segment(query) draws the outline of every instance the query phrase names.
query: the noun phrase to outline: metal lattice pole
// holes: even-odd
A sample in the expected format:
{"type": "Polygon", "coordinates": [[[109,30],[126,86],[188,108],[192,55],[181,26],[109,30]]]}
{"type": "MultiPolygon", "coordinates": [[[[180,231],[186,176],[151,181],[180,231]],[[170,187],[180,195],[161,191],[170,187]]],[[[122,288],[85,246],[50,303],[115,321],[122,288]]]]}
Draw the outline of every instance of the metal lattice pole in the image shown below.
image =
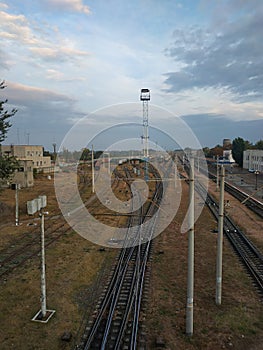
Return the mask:
{"type": "Polygon", "coordinates": [[[145,165],[145,180],[148,181],[148,164],[149,156],[148,141],[149,137],[148,130],[148,102],[150,99],[150,90],[148,89],[141,89],[141,92],[140,99],[143,103],[143,137],[142,135],[144,148],[143,149],[143,154],[145,165]]]}
{"type": "Polygon", "coordinates": [[[149,154],[148,145],[148,110],[148,100],[143,100],[143,128],[144,132],[143,136],[144,142],[144,157],[147,158],[148,158],[149,154]]]}

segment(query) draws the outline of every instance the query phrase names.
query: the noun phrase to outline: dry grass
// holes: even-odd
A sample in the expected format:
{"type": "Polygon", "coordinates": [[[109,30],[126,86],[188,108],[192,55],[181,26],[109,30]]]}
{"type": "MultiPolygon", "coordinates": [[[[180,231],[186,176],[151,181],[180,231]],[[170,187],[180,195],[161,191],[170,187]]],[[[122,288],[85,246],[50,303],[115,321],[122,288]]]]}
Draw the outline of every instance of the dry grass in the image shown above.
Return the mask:
{"type": "MultiPolygon", "coordinates": [[[[228,242],[224,241],[223,279],[222,306],[215,306],[215,275],[216,253],[216,235],[210,232],[216,227],[216,222],[206,207],[195,226],[195,282],[194,305],[194,335],[189,339],[185,334],[185,319],[187,272],[187,234],[179,234],[179,225],[185,214],[187,201],[184,200],[174,220],[170,225],[154,242],[154,255],[152,267],[151,302],[147,319],[149,349],[155,348],[155,339],[159,336],[165,339],[166,349],[191,350],[195,349],[206,350],[229,349],[257,350],[262,349],[263,333],[263,308],[258,295],[244,269],[239,262],[228,242]],[[165,254],[158,254],[161,250],[165,254]]],[[[184,198],[187,199],[187,186],[183,185],[184,198]]]]}
{"type": "MultiPolygon", "coordinates": [[[[250,280],[225,239],[224,246],[223,288],[223,302],[221,307],[215,306],[215,271],[216,235],[210,232],[217,225],[206,207],[196,225],[195,284],[194,327],[194,336],[190,339],[185,336],[185,319],[187,260],[187,234],[179,234],[179,224],[184,217],[187,203],[187,186],[184,186],[184,201],[175,219],[165,231],[155,239],[152,269],[151,298],[147,318],[149,349],[153,349],[156,336],[161,335],[165,340],[167,348],[182,350],[205,349],[209,350],[224,349],[259,350],[263,341],[263,309],[258,296],[253,288],[250,280]],[[165,254],[157,254],[161,249],[165,254]]],[[[71,349],[78,335],[78,331],[85,311],[92,312],[96,300],[104,284],[104,279],[110,268],[117,251],[108,249],[103,252],[99,251],[99,247],[85,240],[73,232],[69,232],[46,249],[47,289],[47,307],[57,311],[48,324],[35,323],[30,320],[40,308],[40,257],[35,257],[25,265],[16,269],[5,281],[0,281],[1,294],[0,299],[0,335],[1,349],[7,350],[18,348],[24,350],[37,349],[71,349]],[[70,343],[61,342],[60,336],[66,330],[72,332],[73,338],[70,343]]],[[[14,228],[14,191],[6,190],[0,194],[0,201],[7,203],[10,210],[2,213],[0,227],[1,248],[21,239],[33,229],[24,225],[14,228]]],[[[37,178],[35,188],[20,191],[21,220],[27,220],[25,202],[41,194],[48,194],[48,209],[53,216],[59,212],[53,188],[53,182],[44,177],[37,178]]],[[[253,221],[255,226],[253,237],[262,245],[262,239],[258,234],[258,224],[249,214],[245,217],[253,221]]],[[[242,226],[249,232],[242,207],[242,226]]],[[[123,186],[123,192],[119,192],[120,199],[125,199],[128,194],[123,186]]],[[[89,198],[90,192],[86,191],[85,198],[89,198]]],[[[118,220],[125,220],[122,216],[118,220]]],[[[237,210],[238,204],[233,207],[237,210]]],[[[123,221],[118,225],[124,225],[123,221]]]]}
{"type": "MultiPolygon", "coordinates": [[[[108,249],[101,252],[98,246],[87,241],[72,231],[70,231],[46,249],[47,295],[47,308],[56,310],[55,314],[47,324],[36,323],[31,321],[32,317],[40,310],[40,257],[34,257],[23,266],[18,268],[0,282],[1,287],[0,304],[0,321],[1,325],[0,334],[1,349],[7,350],[12,349],[71,349],[77,337],[79,328],[84,314],[92,309],[104,283],[101,279],[109,270],[117,251],[108,249]],[[60,338],[65,330],[72,332],[73,337],[70,343],[63,342],[60,338]]],[[[44,176],[37,179],[34,188],[20,190],[20,217],[23,224],[16,228],[13,223],[12,213],[7,216],[1,216],[1,229],[0,233],[1,249],[12,244],[16,244],[32,231],[40,228],[26,226],[28,219],[25,208],[26,201],[34,198],[41,194],[48,194],[48,209],[51,216],[59,213],[54,192],[53,183],[44,176]]],[[[1,194],[0,200],[14,208],[14,191],[4,190],[1,194]]]]}

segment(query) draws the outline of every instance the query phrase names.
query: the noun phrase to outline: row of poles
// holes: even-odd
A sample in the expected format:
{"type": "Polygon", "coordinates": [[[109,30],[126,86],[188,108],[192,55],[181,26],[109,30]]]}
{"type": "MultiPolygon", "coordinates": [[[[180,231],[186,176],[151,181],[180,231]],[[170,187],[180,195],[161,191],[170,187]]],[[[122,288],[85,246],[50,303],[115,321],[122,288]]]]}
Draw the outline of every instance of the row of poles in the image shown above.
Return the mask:
{"type": "MultiPolygon", "coordinates": [[[[194,158],[190,156],[189,188],[189,201],[188,222],[189,226],[188,237],[188,263],[187,286],[186,324],[186,334],[192,337],[193,331],[193,320],[194,298],[194,224],[195,220],[194,215],[194,158]]],[[[223,239],[224,202],[224,184],[225,170],[223,166],[221,166],[220,183],[220,193],[219,212],[218,225],[217,248],[216,271],[216,304],[221,306],[222,292],[222,261],[223,239]]],[[[149,155],[148,152],[148,101],[150,101],[150,89],[141,89],[140,99],[143,104],[143,129],[144,151],[145,167],[146,181],[148,180],[147,165],[149,155]]],[[[216,189],[218,190],[218,172],[217,175],[216,189]]],[[[199,157],[198,159],[198,172],[199,170],[199,157]]],[[[217,162],[217,172],[218,170],[218,160],[217,162]]]]}
{"type": "MultiPolygon", "coordinates": [[[[186,334],[190,336],[193,334],[193,321],[194,299],[194,159],[192,156],[190,159],[189,186],[189,209],[188,222],[189,226],[188,237],[188,263],[187,286],[186,324],[186,334]]],[[[223,229],[224,207],[224,182],[225,170],[223,166],[221,166],[220,183],[220,192],[219,213],[218,226],[217,249],[216,272],[216,304],[221,306],[222,292],[222,261],[223,239],[223,229]]],[[[44,212],[41,215],[41,318],[45,318],[47,312],[46,303],[46,292],[45,269],[45,264],[44,221],[44,212]]],[[[94,158],[93,145],[92,147],[92,192],[95,193],[94,182],[94,158]]]]}
{"type": "MultiPolygon", "coordinates": [[[[189,226],[188,237],[188,263],[187,286],[187,294],[186,317],[186,334],[191,337],[193,333],[193,321],[194,299],[194,159],[192,156],[190,159],[189,186],[189,209],[188,222],[189,226]]],[[[215,300],[217,305],[221,305],[222,297],[222,268],[223,246],[223,231],[224,209],[224,184],[225,170],[223,166],[221,166],[220,177],[220,189],[219,212],[218,224],[217,245],[216,272],[216,293],[215,300]]]]}

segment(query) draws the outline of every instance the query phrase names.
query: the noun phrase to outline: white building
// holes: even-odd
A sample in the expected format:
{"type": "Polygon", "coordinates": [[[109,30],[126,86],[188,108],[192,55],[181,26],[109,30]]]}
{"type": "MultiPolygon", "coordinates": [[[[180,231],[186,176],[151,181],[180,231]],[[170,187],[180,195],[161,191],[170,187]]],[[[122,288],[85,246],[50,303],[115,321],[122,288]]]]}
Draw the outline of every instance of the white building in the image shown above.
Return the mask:
{"type": "Polygon", "coordinates": [[[261,172],[263,172],[263,150],[258,150],[250,149],[243,152],[243,167],[244,169],[253,170],[257,170],[261,172]]]}
{"type": "Polygon", "coordinates": [[[235,162],[235,161],[232,155],[232,150],[223,150],[223,157],[219,157],[219,163],[226,164],[234,164],[235,162]]]}

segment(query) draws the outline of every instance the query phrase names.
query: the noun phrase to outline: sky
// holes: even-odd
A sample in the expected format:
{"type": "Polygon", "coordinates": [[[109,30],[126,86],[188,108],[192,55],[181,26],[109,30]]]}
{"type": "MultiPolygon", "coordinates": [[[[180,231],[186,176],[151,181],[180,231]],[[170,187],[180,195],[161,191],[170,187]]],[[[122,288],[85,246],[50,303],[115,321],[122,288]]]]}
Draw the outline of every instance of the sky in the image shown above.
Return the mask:
{"type": "MultiPolygon", "coordinates": [[[[263,2],[259,0],[188,0],[184,1],[176,0],[95,0],[5,0],[0,2],[0,79],[5,80],[7,87],[1,91],[1,98],[7,98],[10,108],[15,107],[19,110],[12,120],[12,125],[5,143],[22,144],[40,144],[50,151],[54,142],[59,148],[65,136],[78,121],[84,118],[82,131],[87,134],[89,139],[104,129],[123,123],[142,123],[140,88],[148,88],[152,92],[149,104],[149,125],[159,129],[168,134],[177,141],[178,135],[178,119],[193,131],[202,147],[222,144],[223,138],[241,137],[252,142],[263,139],[263,39],[263,2]],[[126,107],[124,114],[120,112],[118,105],[137,104],[137,114],[130,113],[126,107]]],[[[71,147],[76,148],[82,146],[77,143],[71,147]]]]}

